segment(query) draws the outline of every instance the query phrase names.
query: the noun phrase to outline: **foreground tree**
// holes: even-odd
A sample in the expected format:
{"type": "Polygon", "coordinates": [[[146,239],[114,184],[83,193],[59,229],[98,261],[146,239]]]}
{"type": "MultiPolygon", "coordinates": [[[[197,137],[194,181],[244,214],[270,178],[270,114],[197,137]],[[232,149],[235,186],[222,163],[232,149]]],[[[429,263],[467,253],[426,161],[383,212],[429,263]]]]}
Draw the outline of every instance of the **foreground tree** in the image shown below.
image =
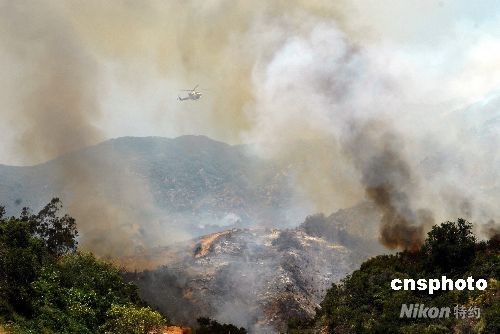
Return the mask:
{"type": "Polygon", "coordinates": [[[343,280],[329,289],[312,324],[294,322],[290,324],[289,333],[325,332],[332,333],[482,333],[500,333],[500,284],[500,244],[493,239],[487,242],[478,242],[472,232],[472,225],[461,218],[457,222],[447,222],[432,228],[423,246],[416,253],[403,252],[392,255],[377,256],[364,262],[361,267],[343,280]],[[391,290],[390,283],[393,278],[405,278],[422,279],[438,278],[442,275],[463,279],[470,276],[477,280],[481,278],[488,280],[488,287],[485,291],[473,290],[436,291],[432,296],[425,291],[391,290]],[[400,318],[401,304],[423,304],[427,307],[449,307],[453,309],[457,304],[466,307],[478,307],[481,311],[481,317],[477,319],[451,317],[438,319],[423,318],[415,319],[400,318]]]}
{"type": "Polygon", "coordinates": [[[62,205],[61,201],[57,198],[53,198],[45,207],[36,214],[31,214],[29,208],[23,208],[21,215],[21,220],[28,222],[32,234],[44,240],[46,246],[49,253],[54,256],[58,257],[68,253],[76,251],[78,243],[77,238],[78,234],[75,219],[71,217],[67,214],[61,215],[62,205]]]}
{"type": "Polygon", "coordinates": [[[162,325],[166,322],[159,313],[149,308],[139,299],[136,286],[125,282],[120,271],[110,264],[95,258],[92,254],[77,252],[77,233],[75,220],[69,216],[60,214],[61,204],[58,199],[54,199],[37,214],[33,214],[25,208],[19,218],[4,218],[5,211],[0,206],[0,323],[8,323],[8,330],[13,333],[76,334],[113,333],[147,333],[158,326],[162,325]]]}
{"type": "Polygon", "coordinates": [[[463,219],[458,219],[457,222],[447,222],[434,226],[428,234],[426,241],[422,248],[422,251],[426,258],[425,264],[426,270],[436,275],[445,274],[449,276],[459,276],[466,270],[475,256],[476,244],[476,238],[472,231],[472,224],[463,219]]]}
{"type": "Polygon", "coordinates": [[[132,304],[122,305],[113,304],[107,313],[107,318],[105,323],[101,328],[102,332],[106,334],[147,334],[157,330],[165,324],[165,320],[158,312],[154,311],[148,307],[139,307],[132,304]]]}

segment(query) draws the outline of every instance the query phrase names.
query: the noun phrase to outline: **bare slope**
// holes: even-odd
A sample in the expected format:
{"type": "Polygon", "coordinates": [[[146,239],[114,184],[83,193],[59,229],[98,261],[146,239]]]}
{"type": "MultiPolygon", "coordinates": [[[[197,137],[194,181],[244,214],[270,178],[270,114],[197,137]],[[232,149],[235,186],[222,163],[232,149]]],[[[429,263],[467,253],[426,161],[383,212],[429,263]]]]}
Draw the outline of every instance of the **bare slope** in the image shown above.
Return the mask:
{"type": "MultiPolygon", "coordinates": [[[[234,323],[258,333],[285,330],[288,319],[297,318],[312,317],[331,282],[336,282],[356,268],[359,263],[369,255],[350,248],[337,242],[309,234],[301,228],[284,230],[272,229],[234,229],[208,235],[177,246],[174,252],[163,250],[166,265],[156,270],[133,274],[129,277],[139,285],[141,296],[178,322],[193,320],[193,315],[213,317],[220,321],[234,323]]],[[[352,235],[349,240],[361,241],[352,235]]]]}

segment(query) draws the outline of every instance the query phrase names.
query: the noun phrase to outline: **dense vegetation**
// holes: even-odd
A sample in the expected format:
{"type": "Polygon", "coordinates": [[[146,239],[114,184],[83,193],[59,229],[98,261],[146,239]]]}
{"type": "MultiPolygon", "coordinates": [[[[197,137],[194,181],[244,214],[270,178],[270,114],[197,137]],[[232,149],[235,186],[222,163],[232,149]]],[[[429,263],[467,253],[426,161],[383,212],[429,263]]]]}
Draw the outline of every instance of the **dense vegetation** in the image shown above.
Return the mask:
{"type": "Polygon", "coordinates": [[[58,199],[54,199],[36,215],[24,208],[19,218],[6,218],[4,209],[0,206],[0,322],[12,333],[57,333],[86,334],[99,333],[132,334],[146,333],[164,324],[165,320],[159,313],[144,305],[139,298],[135,286],[124,281],[119,270],[111,265],[97,259],[91,254],[77,251],[77,232],[74,219],[67,215],[60,216],[61,205],[58,199]]]}
{"type": "Polygon", "coordinates": [[[447,222],[432,228],[428,235],[424,245],[416,252],[401,252],[394,255],[384,255],[375,257],[363,263],[360,268],[338,284],[333,284],[323,301],[315,319],[289,322],[290,333],[314,333],[321,330],[330,333],[500,333],[500,286],[498,282],[500,275],[500,238],[494,236],[488,241],[478,242],[472,231],[472,224],[460,219],[456,222],[447,222]],[[488,287],[485,291],[473,290],[436,291],[432,296],[426,291],[415,291],[391,290],[390,283],[392,279],[418,278],[441,278],[442,274],[453,279],[472,277],[477,280],[483,278],[488,280],[488,287]],[[449,318],[434,319],[426,318],[400,318],[401,305],[411,303],[434,307],[449,307],[453,310],[456,305],[461,305],[467,309],[477,306],[481,311],[479,320],[474,317],[456,318],[453,312],[449,318]]]}
{"type": "MultiPolygon", "coordinates": [[[[392,255],[377,256],[363,263],[359,269],[329,289],[315,318],[290,321],[289,333],[315,333],[319,331],[333,333],[500,333],[500,239],[497,235],[486,241],[477,241],[470,223],[460,219],[456,222],[447,222],[432,228],[423,246],[416,252],[402,252],[392,255]],[[486,291],[472,290],[437,291],[431,295],[426,291],[391,290],[390,283],[393,278],[440,278],[443,274],[452,279],[472,277],[476,280],[482,278],[489,280],[486,291]],[[401,305],[405,304],[423,304],[428,307],[452,307],[461,305],[467,308],[476,307],[480,309],[481,318],[456,318],[453,314],[448,318],[435,319],[425,318],[400,318],[401,305]]],[[[74,219],[67,215],[60,215],[61,204],[58,199],[54,199],[35,215],[25,208],[19,217],[4,217],[5,210],[0,206],[0,331],[3,327],[14,333],[99,333],[132,334],[148,333],[164,325],[166,321],[163,316],[143,303],[138,296],[136,286],[123,280],[123,272],[113,266],[77,249],[77,231],[74,219]]],[[[196,333],[246,333],[245,329],[200,317],[196,333]]]]}
{"type": "Polygon", "coordinates": [[[196,334],[229,334],[227,333],[234,334],[245,334],[248,332],[243,328],[239,328],[231,324],[221,324],[214,320],[204,317],[202,317],[197,319],[198,324],[198,328],[196,330],[196,334]]]}

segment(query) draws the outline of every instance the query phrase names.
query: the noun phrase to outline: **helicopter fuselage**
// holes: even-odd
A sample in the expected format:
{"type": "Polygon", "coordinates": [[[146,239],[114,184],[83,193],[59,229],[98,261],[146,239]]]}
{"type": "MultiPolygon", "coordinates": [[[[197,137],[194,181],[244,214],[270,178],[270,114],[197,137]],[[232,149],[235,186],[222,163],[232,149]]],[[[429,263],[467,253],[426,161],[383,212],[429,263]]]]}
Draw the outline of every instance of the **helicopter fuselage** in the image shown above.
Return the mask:
{"type": "Polygon", "coordinates": [[[190,100],[197,100],[201,98],[202,94],[202,93],[195,91],[193,92],[189,92],[187,97],[180,97],[179,95],[178,99],[181,101],[190,100]]]}
{"type": "Polygon", "coordinates": [[[178,96],[178,100],[182,101],[189,100],[196,100],[200,99],[203,94],[197,90],[198,85],[197,85],[191,90],[182,90],[187,92],[187,97],[182,97],[178,96]]]}

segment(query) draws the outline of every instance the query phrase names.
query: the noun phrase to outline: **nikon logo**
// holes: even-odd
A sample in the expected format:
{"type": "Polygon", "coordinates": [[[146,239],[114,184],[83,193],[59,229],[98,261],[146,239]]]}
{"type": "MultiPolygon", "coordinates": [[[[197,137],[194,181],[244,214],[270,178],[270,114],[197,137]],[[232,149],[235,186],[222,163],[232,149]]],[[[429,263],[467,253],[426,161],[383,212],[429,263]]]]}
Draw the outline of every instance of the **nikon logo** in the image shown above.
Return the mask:
{"type": "Polygon", "coordinates": [[[451,311],[451,307],[440,307],[442,308],[434,307],[427,307],[423,304],[401,304],[400,318],[449,318],[451,311]]]}

